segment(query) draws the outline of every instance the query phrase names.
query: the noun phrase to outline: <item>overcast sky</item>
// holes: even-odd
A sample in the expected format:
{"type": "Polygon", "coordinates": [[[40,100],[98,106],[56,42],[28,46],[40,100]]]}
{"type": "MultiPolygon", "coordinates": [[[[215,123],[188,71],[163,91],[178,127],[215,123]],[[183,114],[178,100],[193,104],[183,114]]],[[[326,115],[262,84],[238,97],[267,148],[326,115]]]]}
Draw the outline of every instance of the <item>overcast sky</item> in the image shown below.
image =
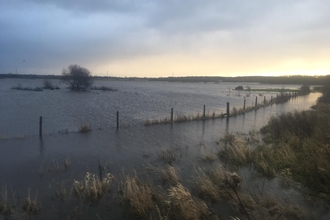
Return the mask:
{"type": "Polygon", "coordinates": [[[320,75],[329,74],[330,62],[330,0],[184,0],[0,0],[0,73],[45,74],[61,74],[62,69],[72,64],[77,64],[90,70],[94,75],[154,77],[179,76],[199,76],[276,75],[297,74],[320,75]]]}

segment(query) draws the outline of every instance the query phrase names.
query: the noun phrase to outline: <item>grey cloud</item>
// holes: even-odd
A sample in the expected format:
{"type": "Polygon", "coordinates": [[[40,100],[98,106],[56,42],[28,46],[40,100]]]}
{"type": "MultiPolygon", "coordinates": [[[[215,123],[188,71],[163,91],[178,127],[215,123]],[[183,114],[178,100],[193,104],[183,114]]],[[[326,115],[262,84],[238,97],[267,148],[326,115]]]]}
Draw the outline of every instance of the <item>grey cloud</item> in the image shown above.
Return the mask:
{"type": "Polygon", "coordinates": [[[23,59],[30,60],[23,65],[34,67],[38,66],[42,69],[50,68],[59,70],[72,62],[92,63],[97,62],[109,62],[119,59],[130,59],[147,56],[176,53],[197,54],[206,49],[217,51],[229,51],[233,54],[238,53],[247,54],[257,50],[259,56],[267,50],[278,54],[282,52],[278,45],[288,46],[285,50],[302,47],[306,42],[312,47],[330,46],[325,37],[329,35],[330,19],[330,4],[320,0],[311,1],[307,0],[271,0],[267,1],[257,0],[244,1],[238,0],[192,0],[188,1],[166,0],[100,0],[96,1],[84,0],[75,1],[61,0],[12,0],[0,2],[0,49],[0,68],[10,69],[23,59]]]}

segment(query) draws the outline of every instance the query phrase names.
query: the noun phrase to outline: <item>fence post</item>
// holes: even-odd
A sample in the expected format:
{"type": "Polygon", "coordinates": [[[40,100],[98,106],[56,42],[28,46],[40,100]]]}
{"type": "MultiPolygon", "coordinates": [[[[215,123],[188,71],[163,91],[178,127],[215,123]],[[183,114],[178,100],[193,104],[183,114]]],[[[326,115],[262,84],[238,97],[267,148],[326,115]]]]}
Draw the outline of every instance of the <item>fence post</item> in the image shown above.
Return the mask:
{"type": "Polygon", "coordinates": [[[173,118],[173,108],[171,108],[171,122],[172,124],[174,119],[173,118]]]}
{"type": "Polygon", "coordinates": [[[205,104],[203,107],[203,117],[205,120],[205,104]]]}
{"type": "Polygon", "coordinates": [[[257,106],[258,100],[257,102],[258,98],[256,95],[255,103],[255,107],[257,107],[257,106]]]}
{"type": "Polygon", "coordinates": [[[246,104],[246,99],[244,97],[244,102],[243,109],[245,112],[246,104]]]}
{"type": "Polygon", "coordinates": [[[227,118],[231,117],[230,116],[230,104],[231,103],[227,102],[227,118]]]}
{"type": "Polygon", "coordinates": [[[39,121],[39,137],[42,138],[42,116],[40,116],[39,121]]]}
{"type": "Polygon", "coordinates": [[[264,96],[264,106],[266,103],[266,96],[264,96]]]}
{"type": "Polygon", "coordinates": [[[119,129],[119,111],[117,111],[117,115],[116,113],[117,117],[117,119],[116,128],[119,129]]]}
{"type": "Polygon", "coordinates": [[[272,105],[272,100],[273,96],[271,96],[271,103],[272,105]]]}

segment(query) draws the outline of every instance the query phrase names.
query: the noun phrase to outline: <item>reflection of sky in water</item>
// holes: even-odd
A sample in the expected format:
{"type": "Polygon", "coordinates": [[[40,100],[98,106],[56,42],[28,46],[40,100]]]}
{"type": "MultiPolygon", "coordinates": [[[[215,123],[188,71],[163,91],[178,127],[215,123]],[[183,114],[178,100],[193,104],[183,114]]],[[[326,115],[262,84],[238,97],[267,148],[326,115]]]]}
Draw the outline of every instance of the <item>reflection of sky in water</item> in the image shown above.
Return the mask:
{"type": "MultiPolygon", "coordinates": [[[[162,148],[170,149],[176,152],[178,159],[175,164],[184,184],[190,184],[191,178],[194,174],[195,167],[201,165],[200,156],[207,153],[216,153],[219,147],[214,143],[227,132],[247,132],[253,129],[257,130],[262,126],[266,124],[270,117],[288,111],[307,109],[314,104],[319,94],[313,93],[308,96],[296,98],[285,104],[274,105],[231,118],[180,123],[149,126],[143,126],[145,119],[155,115],[163,115],[169,111],[171,106],[185,112],[202,110],[203,104],[214,108],[221,105],[224,109],[227,101],[243,105],[243,96],[228,95],[227,88],[234,88],[236,84],[223,85],[215,84],[204,84],[141,82],[108,82],[109,85],[118,88],[119,92],[79,93],[69,92],[64,90],[56,91],[45,91],[39,93],[1,89],[0,97],[3,103],[9,104],[0,109],[2,116],[8,116],[5,125],[1,125],[0,131],[19,132],[14,135],[20,135],[19,123],[33,119],[34,123],[27,123],[24,128],[29,130],[33,124],[37,135],[39,114],[44,116],[45,130],[51,134],[46,134],[41,141],[36,135],[20,139],[0,140],[0,166],[6,169],[0,169],[0,185],[9,184],[21,195],[25,195],[27,188],[39,189],[39,200],[44,200],[43,209],[50,210],[54,204],[49,199],[59,183],[71,184],[74,179],[82,179],[86,171],[97,173],[99,163],[108,163],[107,171],[119,176],[125,170],[135,169],[139,171],[145,165],[162,166],[157,156],[162,148]],[[54,160],[63,160],[67,155],[70,159],[73,166],[65,173],[47,173],[41,177],[37,174],[41,167],[52,166],[54,160]],[[87,134],[72,132],[65,134],[59,134],[57,130],[66,128],[76,131],[81,122],[93,121],[94,128],[101,126],[102,130],[95,129],[87,134]],[[121,113],[121,122],[131,125],[115,130],[115,112],[119,109],[121,113]],[[145,151],[150,152],[150,157],[146,159],[143,155],[145,151]]],[[[252,178],[243,169],[242,174],[247,179],[252,178]]],[[[275,184],[276,188],[279,183],[275,181],[268,181],[270,185],[275,184]]],[[[254,104],[255,95],[249,100],[254,104]]],[[[121,216],[118,210],[113,213],[121,216]]],[[[47,219],[52,219],[46,214],[47,219]]]]}

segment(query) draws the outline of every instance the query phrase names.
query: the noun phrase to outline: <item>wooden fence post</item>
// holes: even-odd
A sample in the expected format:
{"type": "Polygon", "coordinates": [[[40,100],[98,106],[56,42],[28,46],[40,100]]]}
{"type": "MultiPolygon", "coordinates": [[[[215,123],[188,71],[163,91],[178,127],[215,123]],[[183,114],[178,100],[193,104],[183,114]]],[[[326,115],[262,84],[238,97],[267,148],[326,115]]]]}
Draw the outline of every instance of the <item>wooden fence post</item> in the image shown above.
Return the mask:
{"type": "Polygon", "coordinates": [[[171,122],[172,124],[174,119],[173,116],[173,108],[171,108],[171,122]]]}
{"type": "Polygon", "coordinates": [[[255,107],[257,107],[257,106],[258,100],[257,102],[258,98],[256,95],[255,103],[255,107]]]}
{"type": "Polygon", "coordinates": [[[246,106],[246,99],[244,97],[244,101],[243,110],[245,110],[246,106]]]}
{"type": "Polygon", "coordinates": [[[204,120],[206,115],[205,114],[205,104],[203,107],[203,116],[204,120]]]}
{"type": "Polygon", "coordinates": [[[40,116],[39,121],[39,137],[42,138],[42,116],[40,116]]]}
{"type": "Polygon", "coordinates": [[[119,129],[119,111],[117,111],[117,115],[116,113],[117,117],[117,119],[116,128],[119,129]]]}
{"type": "Polygon", "coordinates": [[[227,118],[231,117],[230,116],[230,104],[231,103],[227,102],[227,118]]]}

